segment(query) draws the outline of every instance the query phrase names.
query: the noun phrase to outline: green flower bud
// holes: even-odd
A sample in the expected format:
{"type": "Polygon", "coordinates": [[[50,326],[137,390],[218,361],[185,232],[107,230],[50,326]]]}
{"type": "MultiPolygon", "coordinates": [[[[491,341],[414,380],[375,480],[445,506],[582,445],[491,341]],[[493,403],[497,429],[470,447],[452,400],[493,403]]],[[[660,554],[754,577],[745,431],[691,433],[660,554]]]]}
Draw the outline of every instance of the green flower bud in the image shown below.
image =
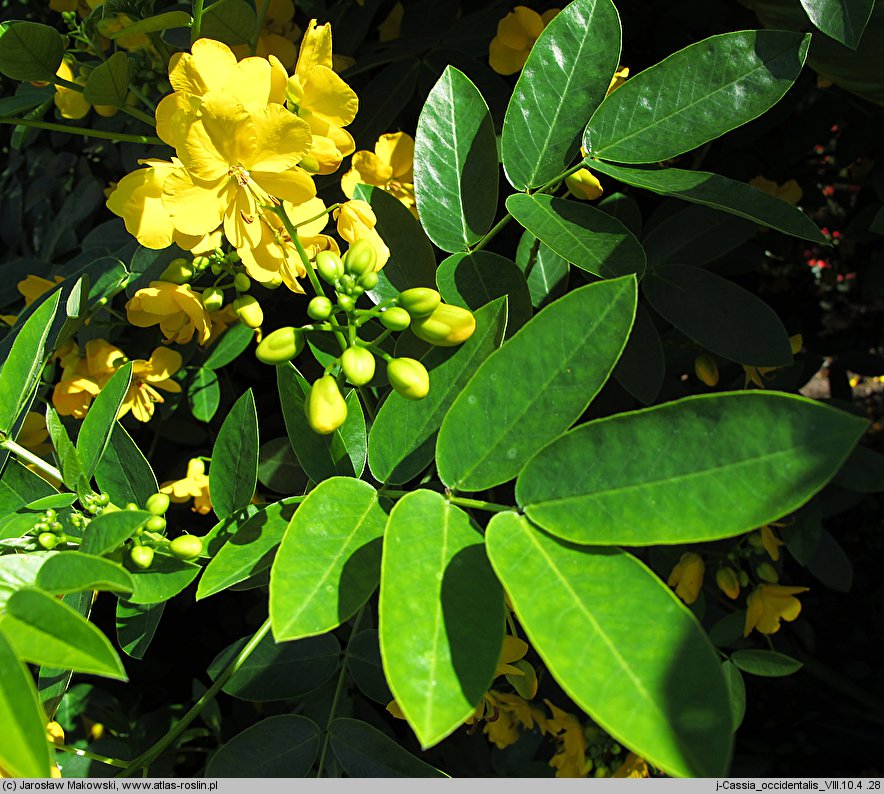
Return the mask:
{"type": "Polygon", "coordinates": [[[409,326],[411,322],[411,317],[408,312],[401,308],[397,307],[392,307],[385,310],[380,316],[380,322],[388,329],[395,331],[399,331],[403,330],[409,326]]]}
{"type": "Polygon", "coordinates": [[[166,526],[166,519],[163,517],[154,515],[145,522],[145,527],[148,531],[157,533],[165,530],[166,526]]]}
{"type": "Polygon", "coordinates": [[[716,573],[716,582],[720,590],[730,599],[734,600],[740,595],[740,584],[738,574],[733,568],[727,567],[721,567],[716,573]]]}
{"type": "Polygon", "coordinates": [[[304,333],[300,329],[293,327],[283,327],[266,336],[257,347],[255,353],[258,360],[266,364],[279,364],[294,358],[303,350],[305,343],[304,333]]]}
{"type": "Polygon", "coordinates": [[[258,301],[252,295],[240,295],[233,301],[232,305],[235,312],[240,321],[249,328],[257,328],[263,323],[263,311],[258,301]]]}
{"type": "Polygon", "coordinates": [[[756,567],[756,573],[760,579],[769,583],[776,583],[779,579],[779,575],[776,569],[769,563],[765,562],[756,567]]]}
{"type": "Polygon", "coordinates": [[[234,250],[225,255],[225,259],[228,263],[235,264],[239,263],[241,260],[241,258],[237,251],[234,250]]]}
{"type": "Polygon", "coordinates": [[[299,163],[299,166],[309,174],[315,174],[319,172],[320,168],[318,161],[315,158],[308,155],[303,158],[299,163]]]}
{"type": "Polygon", "coordinates": [[[131,511],[135,511],[140,509],[138,505],[133,502],[128,502],[125,506],[125,510],[131,511]]]}
{"type": "Polygon", "coordinates": [[[221,263],[213,261],[210,266],[211,273],[216,276],[221,274],[224,268],[221,263]]]}
{"type": "Polygon", "coordinates": [[[201,298],[203,305],[207,311],[211,312],[221,310],[224,300],[224,294],[222,290],[216,287],[209,287],[202,291],[201,298]]]}
{"type": "Polygon", "coordinates": [[[447,304],[441,304],[428,316],[415,319],[411,326],[413,334],[422,340],[437,346],[453,346],[461,344],[469,338],[475,330],[476,326],[475,318],[469,310],[447,304]]]}
{"type": "Polygon", "coordinates": [[[234,286],[237,292],[247,292],[251,286],[251,281],[245,273],[239,272],[234,277],[234,286]]]}
{"type": "Polygon", "coordinates": [[[352,294],[356,285],[356,280],[351,274],[347,273],[342,276],[339,281],[340,287],[340,291],[349,295],[353,295],[352,294]]]}
{"type": "Polygon", "coordinates": [[[742,587],[747,587],[750,581],[748,575],[746,571],[741,569],[738,573],[738,578],[739,582],[742,587]]]}
{"type": "Polygon", "coordinates": [[[343,372],[348,381],[356,386],[361,386],[370,382],[374,376],[376,364],[374,355],[364,347],[354,346],[344,351],[341,356],[341,364],[343,372]]]}
{"type": "Polygon", "coordinates": [[[377,254],[373,246],[367,240],[361,239],[351,244],[343,259],[344,266],[347,272],[359,276],[371,271],[375,270],[377,263],[377,254]]]}
{"type": "Polygon", "coordinates": [[[379,278],[376,272],[371,271],[360,276],[357,283],[359,287],[365,290],[369,290],[374,289],[377,285],[379,278]]]}
{"type": "Polygon", "coordinates": [[[194,258],[192,265],[195,271],[203,271],[212,264],[209,258],[203,255],[201,255],[194,258]]]}
{"type": "Polygon", "coordinates": [[[310,301],[307,308],[307,312],[308,316],[315,320],[326,320],[331,316],[333,309],[333,304],[327,297],[317,296],[310,301]]]}
{"type": "Polygon", "coordinates": [[[189,282],[194,275],[193,265],[183,258],[176,258],[169,263],[160,276],[159,280],[176,284],[183,284],[189,282]]]}
{"type": "Polygon", "coordinates": [[[344,265],[339,255],[331,251],[326,250],[318,253],[315,260],[315,267],[321,277],[330,284],[334,284],[335,280],[344,274],[344,265]]]}
{"type": "Polygon", "coordinates": [[[307,420],[314,432],[325,435],[332,433],[343,424],[347,416],[347,406],[334,377],[330,375],[324,375],[315,381],[307,398],[307,420]]]}
{"type": "Polygon", "coordinates": [[[706,353],[701,353],[695,358],[694,365],[694,370],[697,377],[700,380],[707,386],[711,388],[717,385],[719,378],[719,373],[716,360],[706,353]]]}
{"type": "Polygon", "coordinates": [[[415,400],[423,399],[429,391],[429,378],[426,368],[418,361],[411,358],[400,358],[389,361],[387,365],[387,378],[391,385],[399,394],[408,399],[415,400]]]}
{"type": "Polygon", "coordinates": [[[283,284],[283,280],[281,275],[277,272],[278,273],[273,273],[269,279],[259,282],[267,289],[274,290],[279,288],[283,284]]]}
{"type": "Polygon", "coordinates": [[[337,300],[338,305],[347,312],[351,312],[355,307],[355,302],[354,298],[347,294],[339,294],[337,300]]]}
{"type": "Polygon", "coordinates": [[[168,494],[158,492],[150,496],[146,501],[145,508],[151,513],[156,516],[161,516],[168,510],[170,503],[170,498],[168,494]]]}
{"type": "Polygon", "coordinates": [[[438,291],[428,288],[411,288],[401,293],[398,298],[398,305],[409,313],[412,318],[420,318],[429,315],[440,305],[441,297],[438,291]]]}
{"type": "Polygon", "coordinates": [[[59,543],[59,539],[53,532],[41,532],[37,539],[38,544],[43,548],[48,550],[53,548],[59,543]]]}
{"type": "Polygon", "coordinates": [[[190,560],[196,558],[201,554],[203,547],[202,541],[199,537],[187,534],[185,534],[173,539],[169,545],[169,550],[172,555],[183,560],[190,560]]]}
{"type": "Polygon", "coordinates": [[[134,546],[130,552],[130,558],[134,566],[143,570],[148,569],[151,565],[154,558],[154,549],[147,546],[134,546]]]}
{"type": "Polygon", "coordinates": [[[537,692],[538,682],[536,672],[531,664],[524,659],[509,663],[523,672],[523,675],[509,674],[505,676],[507,680],[515,689],[520,696],[527,700],[533,699],[537,692]]]}

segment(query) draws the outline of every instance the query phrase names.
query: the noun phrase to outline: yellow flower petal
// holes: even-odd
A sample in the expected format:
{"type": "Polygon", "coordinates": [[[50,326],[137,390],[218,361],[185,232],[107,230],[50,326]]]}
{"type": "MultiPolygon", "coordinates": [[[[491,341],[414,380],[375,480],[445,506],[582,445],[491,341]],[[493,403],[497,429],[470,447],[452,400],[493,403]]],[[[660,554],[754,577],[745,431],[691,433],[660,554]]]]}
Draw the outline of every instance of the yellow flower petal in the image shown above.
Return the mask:
{"type": "Polygon", "coordinates": [[[311,19],[304,34],[301,44],[295,72],[301,74],[316,66],[332,67],[332,40],[331,25],[327,23],[318,26],[316,19],[311,19]]]}
{"type": "Polygon", "coordinates": [[[230,74],[236,69],[236,58],[228,46],[216,40],[204,38],[193,43],[190,53],[175,53],[169,63],[169,80],[174,90],[201,96],[212,91],[221,91],[230,74]]]}
{"type": "Polygon", "coordinates": [[[523,68],[528,56],[528,49],[511,49],[496,37],[489,44],[489,64],[493,71],[505,76],[517,73],[523,68]]]}
{"type": "MultiPolygon", "coordinates": [[[[281,171],[294,168],[309,150],[311,143],[311,128],[303,121],[280,105],[274,104],[251,116],[251,125],[255,133],[255,154],[248,160],[243,159],[239,161],[251,169],[263,171],[281,171]]],[[[315,188],[311,194],[315,194],[315,188]]]]}
{"type": "Polygon", "coordinates": [[[392,176],[401,181],[413,181],[414,139],[406,133],[400,131],[399,133],[385,134],[380,137],[375,145],[374,150],[380,159],[389,165],[392,171],[392,176]]]}
{"type": "Polygon", "coordinates": [[[174,172],[164,181],[162,202],[169,214],[176,229],[186,234],[201,236],[213,232],[222,222],[226,209],[232,201],[237,188],[226,175],[214,183],[194,182],[186,172],[174,172]]]}
{"type": "Polygon", "coordinates": [[[321,117],[330,124],[342,127],[346,126],[353,121],[358,110],[358,96],[331,68],[318,65],[303,73],[299,71],[303,93],[299,104],[301,108],[321,117]]]}

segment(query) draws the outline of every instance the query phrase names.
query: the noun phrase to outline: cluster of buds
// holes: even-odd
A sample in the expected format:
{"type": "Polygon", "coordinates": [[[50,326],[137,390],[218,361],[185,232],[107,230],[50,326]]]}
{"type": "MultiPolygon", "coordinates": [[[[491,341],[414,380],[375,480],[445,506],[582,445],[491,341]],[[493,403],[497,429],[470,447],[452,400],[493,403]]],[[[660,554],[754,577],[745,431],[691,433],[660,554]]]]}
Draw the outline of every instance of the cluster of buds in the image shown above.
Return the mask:
{"type": "Polygon", "coordinates": [[[407,399],[418,400],[426,396],[430,387],[429,375],[424,365],[415,359],[406,357],[394,358],[378,345],[391,332],[400,332],[410,327],[416,337],[435,346],[458,346],[472,335],[476,326],[472,313],[460,307],[443,304],[439,292],[429,288],[409,289],[371,309],[358,309],[356,305],[360,295],[378,285],[376,250],[366,240],[356,240],[342,258],[330,250],[318,252],[314,265],[316,274],[334,289],[335,301],[320,293],[308,303],[307,314],[315,322],[298,328],[289,326],[275,330],[263,339],[255,352],[259,360],[268,364],[279,364],[296,358],[305,346],[307,334],[313,332],[335,332],[342,344],[342,352],[313,384],[306,400],[305,409],[310,426],[317,433],[328,434],[339,428],[347,418],[347,406],[339,386],[345,381],[356,387],[366,386],[375,379],[377,358],[385,361],[387,381],[394,390],[407,399]],[[385,329],[380,336],[370,341],[359,339],[358,328],[376,318],[385,329]]]}
{"type": "Polygon", "coordinates": [[[44,511],[35,525],[32,530],[37,536],[37,541],[40,547],[47,550],[55,548],[57,545],[66,541],[66,537],[63,531],[63,525],[58,519],[57,512],[51,508],[44,511]]]}
{"type": "MultiPolygon", "coordinates": [[[[129,559],[136,568],[145,570],[151,567],[157,549],[161,549],[176,558],[183,560],[193,560],[202,553],[203,547],[201,538],[186,533],[170,540],[164,536],[167,525],[165,514],[170,505],[170,497],[164,493],[155,493],[148,498],[144,508],[152,515],[135,532],[128,550],[129,559]]],[[[136,504],[127,504],[126,509],[139,509],[136,504]]]]}

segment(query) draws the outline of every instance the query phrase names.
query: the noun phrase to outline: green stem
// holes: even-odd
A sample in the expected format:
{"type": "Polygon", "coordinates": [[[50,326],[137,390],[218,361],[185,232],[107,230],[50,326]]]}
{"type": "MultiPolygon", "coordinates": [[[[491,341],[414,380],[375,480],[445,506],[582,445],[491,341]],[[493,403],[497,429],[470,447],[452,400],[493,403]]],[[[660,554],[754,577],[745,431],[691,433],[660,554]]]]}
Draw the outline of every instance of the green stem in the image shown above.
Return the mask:
{"type": "Polygon", "coordinates": [[[322,217],[330,214],[341,206],[340,203],[335,203],[328,207],[322,212],[304,221],[295,224],[295,228],[299,228],[312,223],[322,217]]]}
{"type": "Polygon", "coordinates": [[[479,241],[471,250],[476,251],[482,250],[509,222],[513,218],[508,211],[501,220],[487,233],[479,241]]]}
{"type": "Polygon", "coordinates": [[[125,768],[128,762],[122,760],[98,754],[68,745],[55,745],[55,748],[64,752],[79,756],[88,758],[110,766],[125,768]]]}
{"type": "Polygon", "coordinates": [[[138,88],[134,84],[130,82],[129,87],[129,91],[141,102],[153,112],[156,110],[156,104],[152,101],[138,88]]]}
{"type": "Polygon", "coordinates": [[[472,508],[496,513],[512,511],[515,509],[513,505],[506,505],[475,499],[455,496],[449,494],[447,498],[449,502],[458,506],[472,508]]]}
{"type": "Polygon", "coordinates": [[[255,56],[260,33],[264,23],[269,6],[269,0],[263,0],[263,3],[257,15],[254,29],[249,42],[249,51],[251,56],[255,56]]]}
{"type": "Polygon", "coordinates": [[[578,163],[535,190],[531,193],[540,193],[547,192],[552,187],[557,185],[568,176],[569,176],[587,166],[585,160],[578,161],[578,163]]]}
{"type": "Polygon", "coordinates": [[[151,762],[169,747],[201,713],[234,674],[247,660],[270,630],[271,626],[269,617],[235,658],[218,676],[212,685],[164,737],[143,753],[133,760],[119,773],[118,777],[128,777],[140,769],[147,769],[151,762]]]}
{"type": "Polygon", "coordinates": [[[56,468],[13,440],[8,438],[0,442],[0,447],[4,448],[17,457],[33,465],[47,475],[59,481],[63,479],[61,472],[56,468]]]}
{"type": "Polygon", "coordinates": [[[160,145],[166,145],[163,141],[157,137],[102,131],[82,127],[24,119],[5,117],[0,117],[0,124],[4,124],[44,129],[53,131],[123,142],[160,145]]]}
{"type": "Polygon", "coordinates": [[[201,26],[204,7],[204,0],[194,0],[193,15],[191,26],[191,43],[195,42],[200,36],[201,26]]]}
{"type": "MultiPolygon", "coordinates": [[[[323,739],[323,743],[318,764],[316,777],[321,779],[324,769],[325,761],[327,756],[330,740],[330,725],[334,719],[340,698],[344,688],[348,666],[348,650],[343,655],[342,665],[326,725],[323,739]]],[[[356,634],[367,605],[363,604],[355,617],[350,637],[356,634]]]]}
{"type": "Polygon", "coordinates": [[[128,115],[143,122],[153,128],[155,128],[156,123],[154,117],[137,108],[131,107],[127,105],[123,105],[119,106],[119,109],[128,115]]]}

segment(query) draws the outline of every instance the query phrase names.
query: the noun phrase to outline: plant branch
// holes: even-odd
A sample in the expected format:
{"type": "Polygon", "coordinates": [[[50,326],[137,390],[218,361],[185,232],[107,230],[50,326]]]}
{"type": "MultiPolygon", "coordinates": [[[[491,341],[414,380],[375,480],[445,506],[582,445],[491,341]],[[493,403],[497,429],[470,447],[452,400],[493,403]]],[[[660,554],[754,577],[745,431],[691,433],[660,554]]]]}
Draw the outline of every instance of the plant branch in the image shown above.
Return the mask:
{"type": "Polygon", "coordinates": [[[30,127],[52,131],[123,142],[160,145],[166,145],[163,141],[157,137],[103,131],[70,125],[7,117],[0,117],[0,124],[30,127]]]}
{"type": "Polygon", "coordinates": [[[0,442],[0,447],[7,449],[10,453],[34,466],[47,475],[59,481],[63,480],[61,472],[55,467],[51,465],[15,441],[8,438],[0,442]]]}

